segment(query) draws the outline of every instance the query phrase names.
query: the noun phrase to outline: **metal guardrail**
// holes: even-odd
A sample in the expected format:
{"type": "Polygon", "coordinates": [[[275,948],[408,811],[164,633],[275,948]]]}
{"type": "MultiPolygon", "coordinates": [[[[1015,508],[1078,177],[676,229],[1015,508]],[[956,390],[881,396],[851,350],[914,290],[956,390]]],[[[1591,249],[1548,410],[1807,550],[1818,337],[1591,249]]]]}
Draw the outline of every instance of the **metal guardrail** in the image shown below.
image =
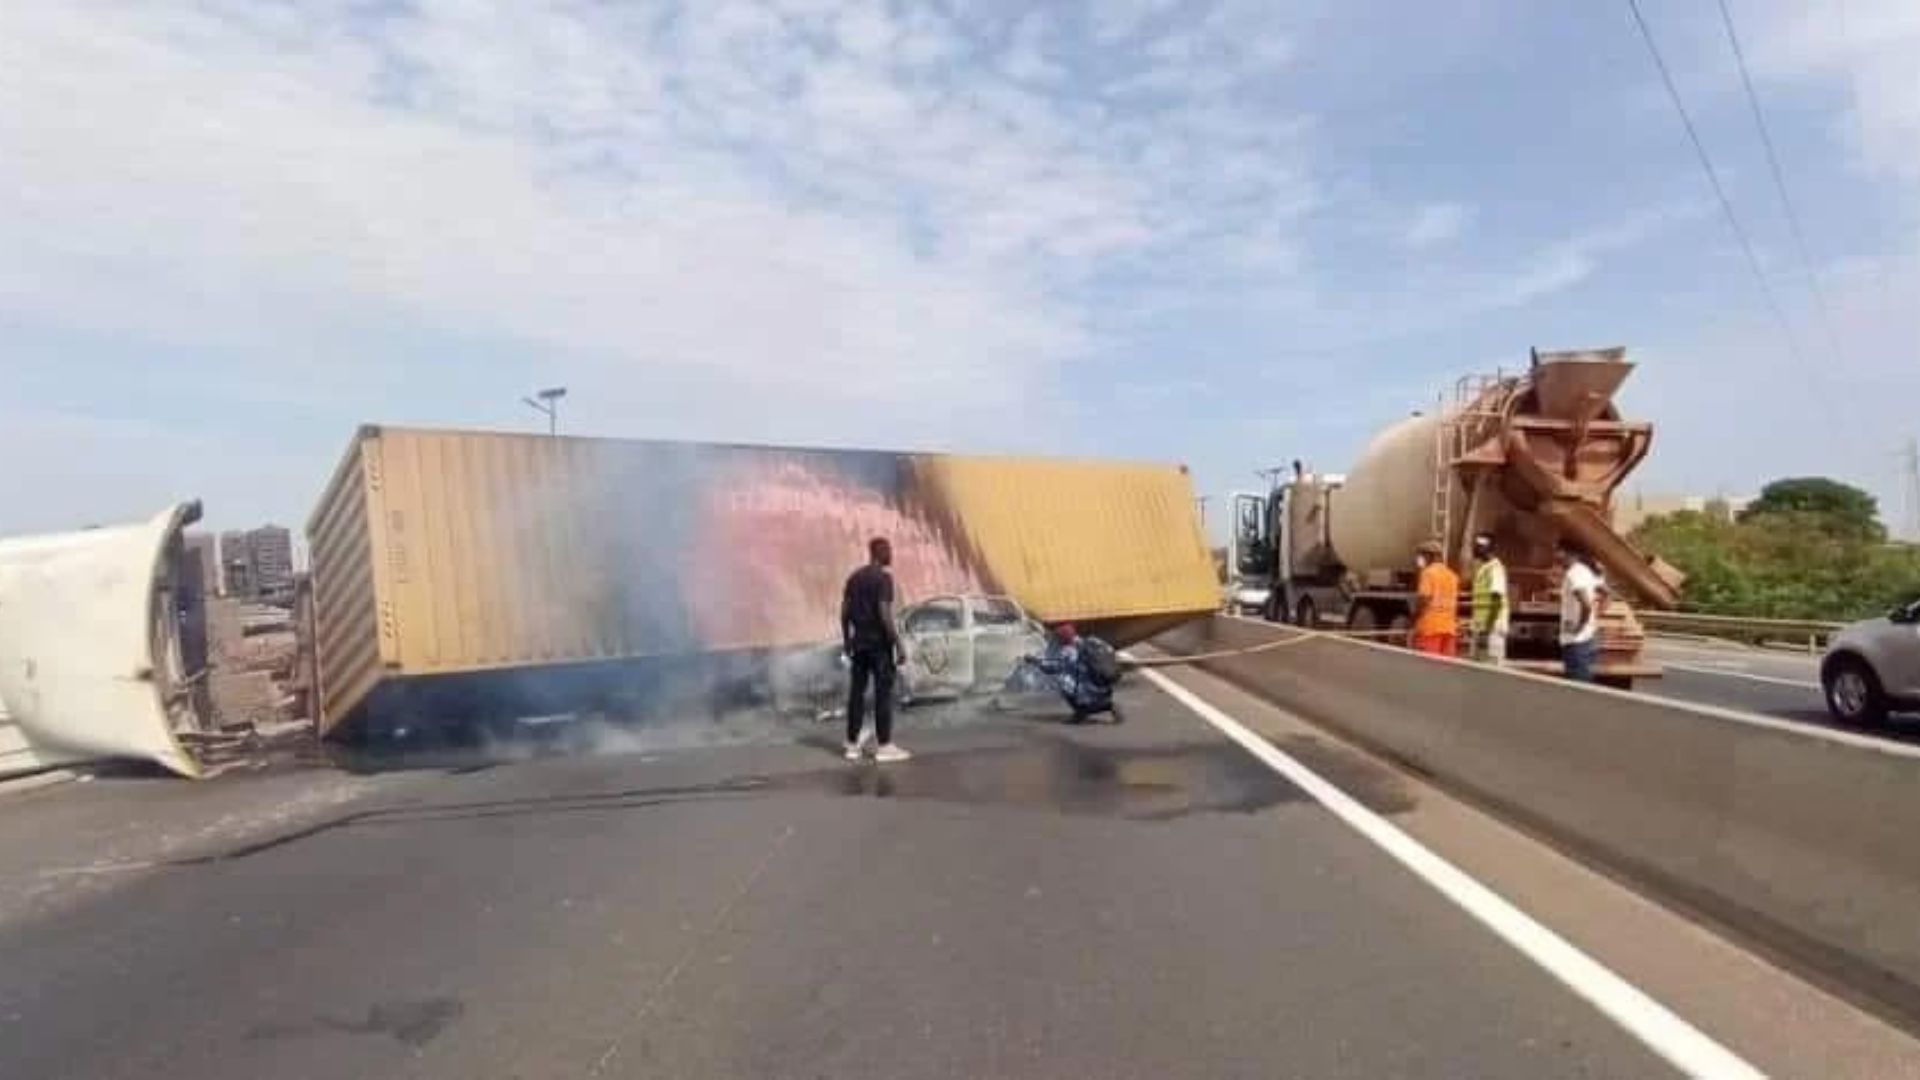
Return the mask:
{"type": "Polygon", "coordinates": [[[1760,644],[1775,642],[1804,646],[1810,652],[1820,651],[1831,636],[1848,624],[1828,621],[1739,617],[1691,613],[1636,610],[1635,615],[1647,631],[1689,634],[1760,644]]]}

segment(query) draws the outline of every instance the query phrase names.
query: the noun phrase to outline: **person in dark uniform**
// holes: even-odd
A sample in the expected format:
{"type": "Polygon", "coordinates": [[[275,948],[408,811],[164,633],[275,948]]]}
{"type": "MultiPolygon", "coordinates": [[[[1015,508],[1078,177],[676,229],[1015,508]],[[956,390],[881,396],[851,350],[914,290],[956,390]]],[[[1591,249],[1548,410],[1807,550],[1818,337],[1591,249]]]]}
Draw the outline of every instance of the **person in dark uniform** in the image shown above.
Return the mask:
{"type": "Polygon", "coordinates": [[[873,756],[878,763],[904,761],[912,755],[892,742],[892,712],[897,666],[906,663],[906,650],[894,617],[894,584],[890,569],[892,555],[889,540],[877,537],[869,542],[870,561],[846,579],[840,619],[844,649],[850,665],[850,682],[846,716],[845,759],[858,762],[862,757],[865,699],[869,682],[873,686],[875,727],[878,743],[873,756]]]}

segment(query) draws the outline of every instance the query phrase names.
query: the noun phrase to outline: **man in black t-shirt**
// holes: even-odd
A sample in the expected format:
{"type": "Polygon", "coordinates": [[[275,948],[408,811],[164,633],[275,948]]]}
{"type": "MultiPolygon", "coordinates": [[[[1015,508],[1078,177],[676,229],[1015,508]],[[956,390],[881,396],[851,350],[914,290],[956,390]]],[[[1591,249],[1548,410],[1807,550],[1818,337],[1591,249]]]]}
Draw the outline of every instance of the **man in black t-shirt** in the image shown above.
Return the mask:
{"type": "Polygon", "coordinates": [[[844,589],[840,621],[844,649],[850,663],[850,685],[846,716],[846,759],[857,762],[862,756],[865,696],[869,682],[873,684],[875,725],[878,741],[875,758],[879,762],[904,761],[911,755],[891,742],[893,694],[897,665],[906,663],[905,647],[894,620],[894,583],[889,569],[892,557],[890,543],[883,537],[869,542],[870,562],[849,576],[844,589]]]}

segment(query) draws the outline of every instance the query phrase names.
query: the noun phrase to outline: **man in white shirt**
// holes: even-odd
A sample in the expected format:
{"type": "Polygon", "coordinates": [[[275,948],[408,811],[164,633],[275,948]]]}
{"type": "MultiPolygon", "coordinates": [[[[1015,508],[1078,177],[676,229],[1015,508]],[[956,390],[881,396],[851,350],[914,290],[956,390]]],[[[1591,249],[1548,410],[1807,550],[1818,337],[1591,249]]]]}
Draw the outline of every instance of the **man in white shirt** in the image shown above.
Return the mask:
{"type": "Polygon", "coordinates": [[[1600,605],[1600,580],[1589,564],[1587,554],[1571,541],[1561,540],[1556,549],[1564,574],[1561,592],[1560,625],[1559,639],[1567,678],[1590,683],[1594,680],[1594,665],[1598,647],[1598,624],[1600,605]]]}

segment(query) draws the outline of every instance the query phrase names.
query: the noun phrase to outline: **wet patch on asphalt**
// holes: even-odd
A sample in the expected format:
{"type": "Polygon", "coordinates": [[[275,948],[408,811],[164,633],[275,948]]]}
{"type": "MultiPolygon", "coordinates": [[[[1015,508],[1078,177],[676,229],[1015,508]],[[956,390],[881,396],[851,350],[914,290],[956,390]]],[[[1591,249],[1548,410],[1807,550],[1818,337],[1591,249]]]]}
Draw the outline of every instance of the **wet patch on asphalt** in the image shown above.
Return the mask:
{"type": "Polygon", "coordinates": [[[248,1030],[247,1038],[254,1041],[309,1037],[334,1034],[387,1036],[416,1049],[431,1042],[464,1013],[465,1005],[458,998],[431,998],[421,1000],[378,1003],[369,1007],[364,1016],[350,1019],[324,1016],[310,1021],[279,1024],[273,1023],[257,1024],[248,1030]]]}
{"type": "Polygon", "coordinates": [[[1105,816],[1142,821],[1165,821],[1203,813],[1251,813],[1285,802],[1305,801],[1306,794],[1232,744],[1217,741],[1151,746],[1106,746],[1093,741],[1055,737],[1033,739],[1015,747],[924,755],[899,765],[849,764],[837,770],[777,779],[772,786],[813,788],[844,796],[938,801],[972,805],[1006,806],[1067,814],[1105,816]]]}
{"type": "MultiPolygon", "coordinates": [[[[615,720],[592,714],[532,718],[489,729],[452,723],[424,727],[378,739],[366,738],[354,743],[321,743],[317,752],[332,767],[355,774],[431,771],[456,776],[479,774],[504,765],[569,758],[617,756],[749,746],[812,745],[839,739],[845,720],[839,711],[804,715],[746,707],[715,716],[658,721],[615,720]]],[[[1009,718],[995,697],[976,696],[953,700],[929,701],[896,710],[897,723],[916,732],[962,730],[1009,718]]],[[[1029,719],[1048,718],[1037,710],[1029,719]]]]}

